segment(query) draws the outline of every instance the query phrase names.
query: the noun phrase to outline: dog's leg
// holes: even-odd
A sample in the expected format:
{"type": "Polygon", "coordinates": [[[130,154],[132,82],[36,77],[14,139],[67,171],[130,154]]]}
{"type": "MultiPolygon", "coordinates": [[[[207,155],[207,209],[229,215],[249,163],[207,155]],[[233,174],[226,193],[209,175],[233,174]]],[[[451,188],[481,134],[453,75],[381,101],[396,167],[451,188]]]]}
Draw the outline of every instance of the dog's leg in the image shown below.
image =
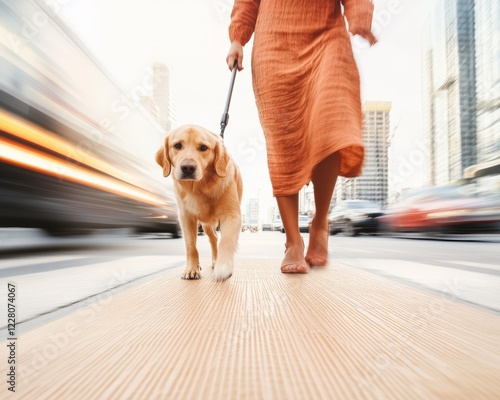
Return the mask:
{"type": "Polygon", "coordinates": [[[213,225],[207,224],[202,224],[204,232],[207,234],[211,248],[212,256],[212,268],[214,268],[217,257],[217,234],[215,229],[213,225]]]}
{"type": "Polygon", "coordinates": [[[214,270],[214,276],[217,281],[222,281],[227,279],[232,276],[234,264],[234,259],[237,248],[239,235],[241,230],[241,214],[239,210],[234,210],[223,217],[220,221],[221,238],[214,270]]]}
{"type": "Polygon", "coordinates": [[[186,268],[182,277],[182,279],[197,279],[201,278],[200,272],[201,268],[199,262],[199,254],[196,246],[198,229],[198,220],[189,214],[180,213],[180,220],[185,242],[186,255],[187,261],[186,268]]]}

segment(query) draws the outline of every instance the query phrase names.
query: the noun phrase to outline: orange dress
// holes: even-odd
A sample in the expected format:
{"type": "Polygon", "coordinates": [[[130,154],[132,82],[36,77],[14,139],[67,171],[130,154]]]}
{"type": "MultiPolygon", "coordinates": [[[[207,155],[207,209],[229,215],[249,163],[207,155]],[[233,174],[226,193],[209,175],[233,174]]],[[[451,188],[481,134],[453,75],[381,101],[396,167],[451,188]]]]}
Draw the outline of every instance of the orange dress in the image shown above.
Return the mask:
{"type": "Polygon", "coordinates": [[[281,196],[295,194],[305,185],[309,183],[315,166],[336,151],[340,152],[340,176],[355,177],[361,173],[364,155],[359,76],[344,18],[344,13],[351,28],[355,25],[370,31],[374,5],[368,0],[235,0],[231,16],[229,35],[231,42],[237,40],[244,46],[254,36],[252,55],[252,81],[259,116],[266,140],[268,166],[274,195],[281,196]]]}

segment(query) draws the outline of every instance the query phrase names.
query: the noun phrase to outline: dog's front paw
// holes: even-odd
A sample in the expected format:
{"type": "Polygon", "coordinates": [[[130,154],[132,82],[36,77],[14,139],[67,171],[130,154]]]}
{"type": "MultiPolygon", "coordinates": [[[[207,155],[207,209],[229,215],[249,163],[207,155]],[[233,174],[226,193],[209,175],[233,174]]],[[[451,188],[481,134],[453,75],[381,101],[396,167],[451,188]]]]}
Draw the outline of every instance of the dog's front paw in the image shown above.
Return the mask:
{"type": "Polygon", "coordinates": [[[187,268],[184,272],[182,279],[190,280],[193,279],[199,279],[201,278],[201,274],[200,273],[201,267],[197,266],[199,267],[193,268],[187,268]]]}
{"type": "Polygon", "coordinates": [[[233,265],[228,263],[218,263],[216,262],[214,269],[214,276],[216,281],[224,281],[231,277],[233,272],[233,265]]]}

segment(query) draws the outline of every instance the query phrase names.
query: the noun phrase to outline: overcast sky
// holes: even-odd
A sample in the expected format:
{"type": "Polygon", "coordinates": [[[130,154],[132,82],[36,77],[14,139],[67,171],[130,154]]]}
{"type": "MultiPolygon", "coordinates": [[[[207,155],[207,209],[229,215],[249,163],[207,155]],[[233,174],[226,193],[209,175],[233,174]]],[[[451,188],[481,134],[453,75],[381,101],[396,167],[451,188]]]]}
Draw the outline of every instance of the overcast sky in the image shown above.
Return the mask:
{"type": "MultiPolygon", "coordinates": [[[[172,93],[178,124],[196,123],[218,133],[220,117],[223,111],[230,78],[225,59],[229,44],[227,32],[232,4],[232,0],[63,0],[56,11],[105,66],[125,92],[131,93],[146,78],[148,66],[157,61],[166,63],[171,71],[172,93]]],[[[421,127],[420,30],[433,0],[375,0],[373,30],[380,42],[370,49],[362,40],[353,39],[353,45],[362,81],[362,97],[364,101],[390,101],[394,104],[391,116],[394,133],[391,165],[400,186],[417,186],[423,184],[419,161],[413,162],[411,170],[406,168],[409,157],[415,158],[415,150],[422,140],[421,127]]],[[[225,137],[225,144],[240,166],[245,181],[245,198],[260,196],[263,204],[273,204],[272,192],[267,171],[264,141],[256,110],[251,84],[250,57],[252,41],[245,46],[244,70],[238,73],[229,112],[230,118],[225,137]]]]}

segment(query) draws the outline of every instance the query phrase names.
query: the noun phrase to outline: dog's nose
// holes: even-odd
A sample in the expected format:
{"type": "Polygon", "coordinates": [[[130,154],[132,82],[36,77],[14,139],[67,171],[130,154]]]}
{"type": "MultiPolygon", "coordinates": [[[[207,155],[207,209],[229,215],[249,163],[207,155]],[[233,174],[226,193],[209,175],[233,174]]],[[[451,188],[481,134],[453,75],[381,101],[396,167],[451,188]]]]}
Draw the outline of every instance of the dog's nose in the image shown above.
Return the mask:
{"type": "Polygon", "coordinates": [[[181,164],[181,169],[184,175],[189,176],[193,174],[195,172],[196,168],[196,163],[188,161],[186,161],[181,164]]]}

